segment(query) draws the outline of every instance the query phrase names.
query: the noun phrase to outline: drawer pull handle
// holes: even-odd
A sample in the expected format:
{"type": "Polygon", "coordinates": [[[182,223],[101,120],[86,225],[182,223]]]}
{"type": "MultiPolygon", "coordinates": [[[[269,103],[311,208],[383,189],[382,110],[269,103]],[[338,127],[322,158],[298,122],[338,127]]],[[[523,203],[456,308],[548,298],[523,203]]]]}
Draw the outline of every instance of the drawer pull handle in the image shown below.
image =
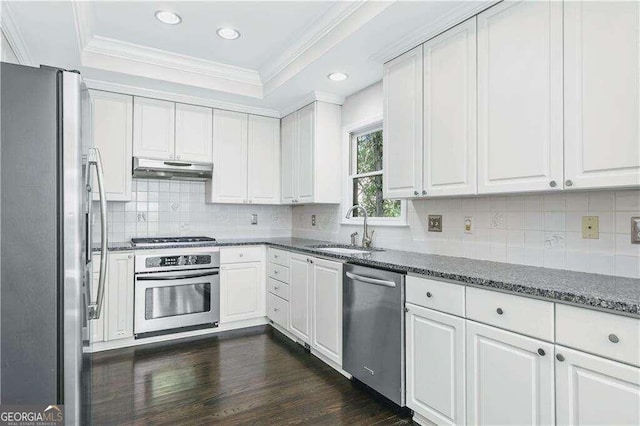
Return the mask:
{"type": "Polygon", "coordinates": [[[432,297],[432,293],[431,292],[427,292],[426,295],[429,299],[430,298],[432,297]]]}
{"type": "Polygon", "coordinates": [[[608,337],[609,341],[613,343],[618,343],[619,341],[619,340],[618,336],[614,334],[610,334],[608,337]]]}
{"type": "Polygon", "coordinates": [[[546,353],[545,352],[542,348],[539,348],[537,351],[540,356],[545,356],[546,353]]]}
{"type": "Polygon", "coordinates": [[[500,315],[502,315],[504,312],[502,308],[497,308],[496,312],[500,315]]]}
{"type": "Polygon", "coordinates": [[[561,354],[556,354],[556,359],[561,362],[563,362],[565,359],[565,357],[561,354]]]}

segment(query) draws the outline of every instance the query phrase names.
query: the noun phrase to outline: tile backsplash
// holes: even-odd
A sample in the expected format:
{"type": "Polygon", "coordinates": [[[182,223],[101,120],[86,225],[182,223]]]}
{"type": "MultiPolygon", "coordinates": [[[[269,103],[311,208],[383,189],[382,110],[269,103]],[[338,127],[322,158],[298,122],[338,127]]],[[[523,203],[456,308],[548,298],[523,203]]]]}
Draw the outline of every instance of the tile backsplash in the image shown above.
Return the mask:
{"type": "MultiPolygon", "coordinates": [[[[640,215],[640,190],[615,191],[575,192],[527,195],[464,197],[407,201],[407,227],[387,227],[373,226],[376,232],[372,241],[375,246],[428,253],[547,267],[629,277],[640,278],[640,245],[630,243],[630,217],[640,215]],[[599,239],[582,239],[582,216],[599,216],[599,239]],[[427,232],[427,218],[429,214],[442,216],[442,232],[427,232]],[[464,233],[464,217],[472,217],[472,233],[464,233]]],[[[310,205],[293,207],[293,236],[349,242],[349,235],[356,230],[361,233],[361,226],[340,224],[348,207],[330,205],[316,206],[310,205]],[[311,226],[311,217],[316,214],[316,226],[311,226]]]]}
{"type": "MultiPolygon", "coordinates": [[[[209,204],[205,204],[205,182],[174,181],[147,179],[134,179],[132,187],[132,200],[128,202],[107,202],[109,230],[108,241],[117,242],[127,241],[134,237],[196,235],[203,235],[217,238],[284,237],[291,237],[291,206],[209,204]],[[251,225],[251,214],[258,214],[258,225],[251,225]]],[[[95,201],[93,205],[94,218],[94,242],[99,241],[99,204],[95,201]]]]}

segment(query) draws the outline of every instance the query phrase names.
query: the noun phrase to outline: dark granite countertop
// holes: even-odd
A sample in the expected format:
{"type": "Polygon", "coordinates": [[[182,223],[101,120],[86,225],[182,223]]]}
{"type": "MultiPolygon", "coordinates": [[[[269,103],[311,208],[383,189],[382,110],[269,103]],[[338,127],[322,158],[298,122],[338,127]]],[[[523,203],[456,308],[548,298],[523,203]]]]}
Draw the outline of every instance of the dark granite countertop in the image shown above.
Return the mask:
{"type": "MultiPolygon", "coordinates": [[[[338,244],[332,242],[295,238],[258,238],[254,239],[224,239],[212,244],[198,244],[189,247],[216,247],[246,245],[268,245],[357,264],[457,281],[463,283],[558,301],[640,316],[640,279],[636,279],[504,263],[394,250],[375,251],[369,254],[350,255],[330,253],[321,250],[317,246],[338,244]]],[[[109,244],[109,251],[134,250],[129,242],[109,244]]]]}

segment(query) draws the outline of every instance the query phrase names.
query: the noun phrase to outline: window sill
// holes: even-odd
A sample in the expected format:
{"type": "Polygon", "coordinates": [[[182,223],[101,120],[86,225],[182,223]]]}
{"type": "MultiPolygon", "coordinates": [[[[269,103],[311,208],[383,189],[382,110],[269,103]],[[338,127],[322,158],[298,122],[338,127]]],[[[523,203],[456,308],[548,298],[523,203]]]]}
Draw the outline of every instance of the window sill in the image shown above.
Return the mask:
{"type": "MultiPolygon", "coordinates": [[[[378,221],[372,220],[368,220],[367,224],[371,227],[409,227],[409,223],[399,221],[397,222],[378,221]]],[[[342,226],[363,226],[363,221],[341,221],[339,224],[342,226]]]]}

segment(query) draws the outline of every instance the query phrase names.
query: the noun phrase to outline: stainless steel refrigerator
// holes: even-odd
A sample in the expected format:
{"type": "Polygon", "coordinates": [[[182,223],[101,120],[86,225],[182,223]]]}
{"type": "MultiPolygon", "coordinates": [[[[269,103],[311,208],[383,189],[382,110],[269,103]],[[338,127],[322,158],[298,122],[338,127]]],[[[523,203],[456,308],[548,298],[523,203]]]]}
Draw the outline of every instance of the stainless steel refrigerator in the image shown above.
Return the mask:
{"type": "MultiPolygon", "coordinates": [[[[46,67],[37,68],[1,63],[0,68],[1,113],[0,190],[0,339],[0,405],[64,404],[65,424],[91,424],[90,404],[91,368],[87,349],[90,344],[90,318],[100,315],[106,269],[106,249],[100,265],[91,265],[91,191],[103,188],[99,153],[82,141],[83,130],[91,123],[82,123],[83,107],[87,106],[88,93],[78,73],[46,67]],[[93,267],[100,268],[99,294],[89,294],[93,267]],[[93,180],[95,165],[99,179],[93,180]]],[[[102,214],[102,243],[106,246],[106,216],[102,214]]],[[[101,196],[101,210],[106,214],[106,203],[101,196]]]]}

